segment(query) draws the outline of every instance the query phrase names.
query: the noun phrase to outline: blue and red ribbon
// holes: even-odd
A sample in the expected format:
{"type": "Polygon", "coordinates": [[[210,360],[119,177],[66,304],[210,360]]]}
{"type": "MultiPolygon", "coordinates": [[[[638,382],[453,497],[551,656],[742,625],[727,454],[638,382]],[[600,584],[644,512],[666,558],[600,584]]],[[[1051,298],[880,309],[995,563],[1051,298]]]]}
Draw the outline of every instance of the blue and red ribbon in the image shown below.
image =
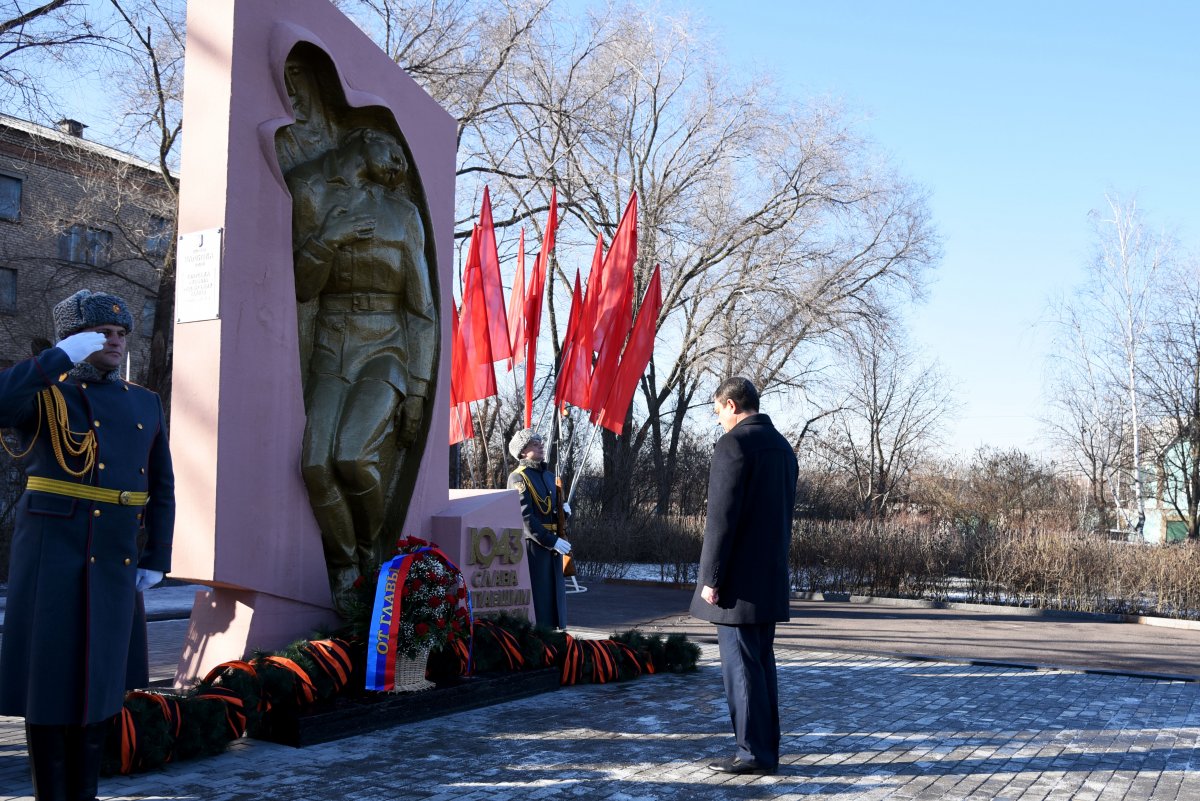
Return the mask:
{"type": "MultiPolygon", "coordinates": [[[[456,572],[459,581],[465,587],[465,581],[461,571],[436,546],[423,546],[412,552],[395,556],[381,567],[377,582],[368,649],[365,689],[376,691],[390,691],[394,689],[395,672],[402,616],[403,589],[409,573],[417,557],[429,553],[438,558],[456,572]]],[[[469,592],[467,596],[468,633],[472,617],[469,592]]],[[[467,671],[469,675],[471,658],[469,650],[467,671]]]]}

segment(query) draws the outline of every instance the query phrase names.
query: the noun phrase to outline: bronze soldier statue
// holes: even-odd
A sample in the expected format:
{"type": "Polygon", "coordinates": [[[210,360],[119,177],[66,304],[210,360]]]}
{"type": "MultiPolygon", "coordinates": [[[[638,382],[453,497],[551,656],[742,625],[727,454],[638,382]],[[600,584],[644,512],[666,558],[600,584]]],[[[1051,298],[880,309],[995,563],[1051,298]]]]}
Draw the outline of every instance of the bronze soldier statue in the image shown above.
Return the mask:
{"type": "MultiPolygon", "coordinates": [[[[350,585],[380,559],[380,540],[397,471],[416,471],[421,449],[417,442],[427,417],[437,346],[437,314],[426,251],[425,226],[418,206],[409,194],[409,164],[402,144],[393,132],[360,126],[346,132],[332,151],[294,168],[285,176],[293,197],[293,246],[297,301],[318,301],[305,387],[307,419],[301,467],[322,536],[335,602],[342,610],[350,585]],[[412,459],[404,459],[397,449],[407,449],[412,459]]],[[[393,530],[388,541],[402,534],[393,530]]]]}

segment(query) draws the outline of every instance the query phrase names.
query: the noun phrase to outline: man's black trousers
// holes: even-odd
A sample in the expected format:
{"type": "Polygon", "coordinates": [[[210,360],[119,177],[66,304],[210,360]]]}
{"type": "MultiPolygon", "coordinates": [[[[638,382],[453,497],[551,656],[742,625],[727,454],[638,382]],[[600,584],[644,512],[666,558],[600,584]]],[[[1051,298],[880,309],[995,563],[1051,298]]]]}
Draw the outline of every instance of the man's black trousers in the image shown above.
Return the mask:
{"type": "Polygon", "coordinates": [[[719,650],[725,693],[738,748],[735,757],[742,760],[755,760],[763,766],[773,768],[778,765],[780,734],[777,677],[773,647],[775,622],[765,624],[717,625],[719,650]]]}

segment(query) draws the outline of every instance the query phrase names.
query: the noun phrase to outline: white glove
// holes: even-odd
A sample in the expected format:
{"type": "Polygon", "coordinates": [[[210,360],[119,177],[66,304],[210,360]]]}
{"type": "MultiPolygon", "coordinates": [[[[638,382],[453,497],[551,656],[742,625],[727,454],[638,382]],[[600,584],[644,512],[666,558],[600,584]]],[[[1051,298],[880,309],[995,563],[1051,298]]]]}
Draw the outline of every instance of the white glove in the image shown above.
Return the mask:
{"type": "Polygon", "coordinates": [[[572,548],[571,544],[561,537],[556,540],[553,548],[562,555],[566,555],[570,553],[572,548]]]}
{"type": "Polygon", "coordinates": [[[570,504],[565,500],[562,505],[563,510],[565,515],[570,516],[572,513],[570,504]]]}
{"type": "Polygon", "coordinates": [[[136,591],[142,592],[155,586],[161,582],[164,577],[164,573],[160,571],[147,569],[138,568],[135,586],[136,591]]]}
{"type": "Polygon", "coordinates": [[[97,331],[83,331],[67,337],[60,341],[56,346],[65,352],[74,364],[82,362],[93,353],[103,349],[106,339],[105,335],[97,331]]]}

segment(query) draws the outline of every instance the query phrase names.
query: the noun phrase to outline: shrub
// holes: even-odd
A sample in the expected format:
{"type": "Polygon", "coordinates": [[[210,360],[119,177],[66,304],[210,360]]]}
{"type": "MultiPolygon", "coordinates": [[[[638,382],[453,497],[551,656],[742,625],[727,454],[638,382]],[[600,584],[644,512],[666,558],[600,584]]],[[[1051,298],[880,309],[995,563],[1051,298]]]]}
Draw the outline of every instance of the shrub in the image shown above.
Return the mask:
{"type": "Polygon", "coordinates": [[[945,600],[956,590],[964,600],[1086,612],[1147,614],[1200,619],[1200,544],[1190,543],[1162,546],[1125,543],[1082,532],[1034,528],[1002,528],[979,524],[959,527],[891,521],[795,521],[790,564],[796,589],[945,600]]]}

